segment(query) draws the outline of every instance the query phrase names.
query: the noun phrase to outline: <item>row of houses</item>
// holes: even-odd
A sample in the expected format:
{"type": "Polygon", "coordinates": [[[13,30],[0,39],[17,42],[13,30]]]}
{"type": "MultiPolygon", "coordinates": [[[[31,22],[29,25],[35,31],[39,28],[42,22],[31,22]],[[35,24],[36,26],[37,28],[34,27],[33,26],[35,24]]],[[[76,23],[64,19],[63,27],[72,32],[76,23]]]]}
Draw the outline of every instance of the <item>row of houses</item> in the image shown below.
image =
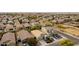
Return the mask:
{"type": "Polygon", "coordinates": [[[59,36],[61,35],[55,34],[54,35],[55,31],[53,31],[52,27],[48,26],[50,27],[44,27],[48,25],[49,25],[53,26],[50,24],[55,23],[64,23],[66,21],[71,21],[71,18],[67,18],[63,19],[59,18],[60,17],[56,18],[54,17],[53,19],[52,15],[50,18],[48,15],[44,16],[43,14],[43,16],[39,16],[39,18],[37,19],[30,19],[32,20],[28,19],[28,15],[27,17],[18,15],[16,16],[4,15],[3,14],[1,18],[0,16],[0,34],[2,30],[2,32],[7,32],[2,35],[0,36],[2,36],[0,44],[3,45],[17,45],[15,44],[19,45],[16,43],[21,43],[25,45],[26,42],[28,45],[32,45],[30,44],[35,45],[35,44],[38,45],[48,45],[48,43],[52,42],[57,39],[60,38],[58,39],[62,38],[59,36]],[[37,29],[30,31],[32,32],[29,32],[25,29],[23,28],[28,28],[32,26],[38,25],[38,24],[42,26],[40,30],[35,30],[37,29]],[[16,32],[13,32],[14,31],[16,32]]]}
{"type": "MultiPolygon", "coordinates": [[[[2,17],[0,17],[1,20],[1,22],[0,22],[0,29],[6,29],[4,30],[5,32],[9,31],[10,28],[12,30],[13,29],[15,31],[21,29],[21,28],[25,28],[39,24],[42,26],[52,25],[52,23],[62,23],[71,20],[70,18],[60,19],[61,18],[53,19],[53,16],[50,16],[50,17],[49,16],[43,17],[41,16],[42,18],[40,19],[40,17],[38,17],[38,19],[31,19],[31,20],[28,19],[28,17],[22,16],[19,15],[19,16],[15,16],[14,17],[9,15],[0,15],[0,16],[2,16],[2,17]],[[51,19],[52,23],[48,21],[51,19]],[[14,28],[14,29],[13,29],[14,28]]],[[[44,16],[44,15],[43,16],[44,16]]]]}
{"type": "MultiPolygon", "coordinates": [[[[22,42],[22,46],[23,45],[27,43],[29,45],[30,45],[29,41],[30,42],[32,43],[30,44],[41,45],[48,45],[48,44],[53,42],[53,40],[54,42],[56,38],[57,39],[54,34],[53,36],[50,35],[54,32],[53,31],[52,27],[42,27],[42,29],[40,30],[34,30],[30,32],[29,32],[26,30],[21,30],[15,33],[9,32],[5,33],[2,37],[1,41],[0,42],[1,45],[18,45],[18,43],[21,44],[22,42]],[[54,40],[54,38],[55,38],[55,39],[54,40]],[[34,43],[35,42],[37,43],[34,43]]],[[[60,40],[62,37],[59,37],[60,40]]]]}
{"type": "Polygon", "coordinates": [[[11,45],[9,46],[13,45],[13,46],[20,42],[23,44],[27,42],[27,39],[29,41],[31,39],[35,39],[35,38],[32,34],[25,30],[21,30],[16,33],[17,34],[10,32],[8,32],[3,35],[1,41],[0,40],[0,45],[4,46],[5,45],[11,45]]]}

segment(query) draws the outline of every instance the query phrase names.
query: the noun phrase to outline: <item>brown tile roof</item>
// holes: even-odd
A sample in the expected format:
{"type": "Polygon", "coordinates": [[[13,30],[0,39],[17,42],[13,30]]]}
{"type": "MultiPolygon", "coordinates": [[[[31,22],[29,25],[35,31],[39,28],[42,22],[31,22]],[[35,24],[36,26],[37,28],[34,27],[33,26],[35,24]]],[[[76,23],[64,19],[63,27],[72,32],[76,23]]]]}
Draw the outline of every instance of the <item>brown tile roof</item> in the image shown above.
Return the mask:
{"type": "Polygon", "coordinates": [[[21,31],[17,32],[17,37],[18,37],[22,40],[29,38],[33,38],[34,36],[32,34],[25,30],[19,30],[21,31]]]}
{"type": "Polygon", "coordinates": [[[15,34],[13,33],[7,32],[9,33],[5,33],[2,38],[1,41],[1,43],[9,41],[15,43],[15,34]]]}
{"type": "Polygon", "coordinates": [[[44,34],[39,30],[34,30],[30,32],[36,37],[38,37],[42,34],[44,34]]]}

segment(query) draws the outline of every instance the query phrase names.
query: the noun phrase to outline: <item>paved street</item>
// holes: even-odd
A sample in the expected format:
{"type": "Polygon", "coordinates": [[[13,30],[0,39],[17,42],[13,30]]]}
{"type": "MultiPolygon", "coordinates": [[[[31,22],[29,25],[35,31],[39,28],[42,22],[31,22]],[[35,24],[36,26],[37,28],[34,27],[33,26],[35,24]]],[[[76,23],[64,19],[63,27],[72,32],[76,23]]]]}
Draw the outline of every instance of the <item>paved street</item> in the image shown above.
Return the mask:
{"type": "Polygon", "coordinates": [[[58,30],[55,28],[54,29],[55,31],[60,34],[74,41],[76,43],[74,44],[79,44],[79,38],[71,35],[58,30]]]}

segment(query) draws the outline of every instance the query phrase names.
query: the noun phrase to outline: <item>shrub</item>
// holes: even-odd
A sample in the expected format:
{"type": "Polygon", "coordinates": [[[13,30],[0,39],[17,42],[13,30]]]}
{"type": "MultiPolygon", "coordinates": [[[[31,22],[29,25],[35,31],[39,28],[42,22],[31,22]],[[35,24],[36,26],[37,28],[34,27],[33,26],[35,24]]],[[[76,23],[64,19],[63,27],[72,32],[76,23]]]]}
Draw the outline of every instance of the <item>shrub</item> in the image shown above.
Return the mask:
{"type": "Polygon", "coordinates": [[[64,40],[60,40],[59,43],[61,46],[73,46],[74,44],[71,40],[67,39],[62,39],[64,40]]]}
{"type": "Polygon", "coordinates": [[[50,37],[47,37],[46,42],[48,43],[50,43],[54,40],[50,39],[50,37]]]}
{"type": "Polygon", "coordinates": [[[61,23],[60,25],[59,23],[58,28],[66,29],[66,27],[64,27],[61,23]]]}

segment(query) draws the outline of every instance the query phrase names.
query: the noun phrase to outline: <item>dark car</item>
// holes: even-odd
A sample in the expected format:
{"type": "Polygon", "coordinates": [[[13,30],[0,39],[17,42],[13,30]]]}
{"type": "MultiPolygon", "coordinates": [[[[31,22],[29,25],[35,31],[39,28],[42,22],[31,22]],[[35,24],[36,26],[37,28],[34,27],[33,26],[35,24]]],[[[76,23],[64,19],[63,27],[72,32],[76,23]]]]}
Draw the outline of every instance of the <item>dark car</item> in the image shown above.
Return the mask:
{"type": "Polygon", "coordinates": [[[56,39],[58,39],[63,38],[58,34],[52,34],[52,36],[56,39]]]}

